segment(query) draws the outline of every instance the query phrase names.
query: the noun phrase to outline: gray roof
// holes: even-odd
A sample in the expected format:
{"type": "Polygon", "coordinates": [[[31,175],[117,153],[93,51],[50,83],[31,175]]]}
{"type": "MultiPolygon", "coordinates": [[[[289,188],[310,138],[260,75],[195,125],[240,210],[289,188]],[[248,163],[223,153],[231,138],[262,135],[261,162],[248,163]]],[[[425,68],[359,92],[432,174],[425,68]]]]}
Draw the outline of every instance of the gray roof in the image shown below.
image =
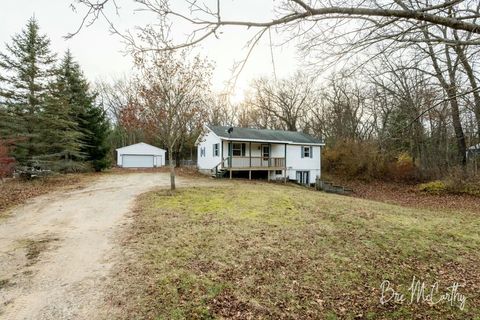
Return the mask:
{"type": "Polygon", "coordinates": [[[277,130],[259,129],[245,128],[233,127],[232,133],[230,134],[226,131],[231,127],[227,126],[208,126],[216,135],[222,138],[229,139],[241,139],[247,141],[253,140],[262,141],[274,141],[295,143],[314,144],[323,144],[323,141],[314,138],[307,134],[300,132],[277,130]]]}

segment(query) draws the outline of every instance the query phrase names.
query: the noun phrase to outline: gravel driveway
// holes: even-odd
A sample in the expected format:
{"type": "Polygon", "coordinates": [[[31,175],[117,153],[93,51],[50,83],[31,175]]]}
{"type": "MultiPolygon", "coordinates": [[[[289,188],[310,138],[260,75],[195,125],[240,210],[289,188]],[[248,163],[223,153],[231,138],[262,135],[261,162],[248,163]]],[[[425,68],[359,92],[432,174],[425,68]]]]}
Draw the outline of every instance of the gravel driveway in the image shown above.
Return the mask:
{"type": "MultiPolygon", "coordinates": [[[[15,208],[14,215],[0,222],[0,319],[94,319],[103,303],[103,288],[114,260],[114,254],[117,238],[122,225],[128,224],[128,216],[136,197],[152,188],[169,186],[169,173],[130,173],[101,176],[85,188],[71,191],[59,191],[35,198],[25,205],[15,208]]],[[[212,184],[212,180],[195,178],[191,179],[177,177],[177,186],[186,186],[212,184]]]]}

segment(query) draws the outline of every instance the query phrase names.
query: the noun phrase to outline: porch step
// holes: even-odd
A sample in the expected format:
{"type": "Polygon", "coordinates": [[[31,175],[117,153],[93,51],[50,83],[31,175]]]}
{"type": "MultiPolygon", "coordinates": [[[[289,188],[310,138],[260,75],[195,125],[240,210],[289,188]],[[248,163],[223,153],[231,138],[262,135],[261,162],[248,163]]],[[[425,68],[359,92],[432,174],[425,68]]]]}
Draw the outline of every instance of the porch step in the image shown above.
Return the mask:
{"type": "Polygon", "coordinates": [[[217,171],[218,172],[213,171],[211,176],[214,178],[221,178],[225,177],[225,176],[227,172],[227,170],[221,169],[217,171]]]}

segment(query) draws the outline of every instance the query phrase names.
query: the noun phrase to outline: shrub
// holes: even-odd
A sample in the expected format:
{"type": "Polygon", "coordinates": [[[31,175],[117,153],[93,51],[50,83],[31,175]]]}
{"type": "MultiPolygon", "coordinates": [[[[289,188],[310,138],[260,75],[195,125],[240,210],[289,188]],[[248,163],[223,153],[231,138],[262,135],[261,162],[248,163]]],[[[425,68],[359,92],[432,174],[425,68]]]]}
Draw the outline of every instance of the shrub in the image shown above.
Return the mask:
{"type": "Polygon", "coordinates": [[[325,148],[323,155],[323,167],[327,172],[332,174],[350,178],[358,178],[368,180],[384,178],[387,170],[385,157],[375,143],[368,142],[344,141],[336,143],[334,146],[325,148]]]}
{"type": "Polygon", "coordinates": [[[411,181],[417,179],[417,169],[415,165],[412,157],[406,152],[400,153],[395,161],[389,164],[389,175],[393,180],[398,181],[411,181]]]}
{"type": "Polygon", "coordinates": [[[408,181],[416,180],[418,176],[418,171],[413,159],[408,153],[404,152],[395,157],[389,155],[380,149],[376,143],[365,141],[360,142],[356,141],[343,141],[325,149],[323,155],[323,162],[322,166],[328,173],[349,178],[359,178],[365,180],[379,179],[382,180],[408,181]]]}
{"type": "Polygon", "coordinates": [[[466,172],[461,168],[451,169],[445,180],[449,193],[462,194],[468,194],[476,196],[480,196],[480,178],[471,175],[466,172]]]}
{"type": "Polygon", "coordinates": [[[470,182],[472,183],[466,183],[462,191],[462,193],[463,193],[475,196],[480,197],[480,183],[476,182],[478,183],[470,182]]]}
{"type": "Polygon", "coordinates": [[[434,194],[438,194],[443,193],[448,191],[448,189],[447,184],[442,181],[438,180],[430,182],[421,184],[418,187],[419,190],[425,192],[434,194]]]}

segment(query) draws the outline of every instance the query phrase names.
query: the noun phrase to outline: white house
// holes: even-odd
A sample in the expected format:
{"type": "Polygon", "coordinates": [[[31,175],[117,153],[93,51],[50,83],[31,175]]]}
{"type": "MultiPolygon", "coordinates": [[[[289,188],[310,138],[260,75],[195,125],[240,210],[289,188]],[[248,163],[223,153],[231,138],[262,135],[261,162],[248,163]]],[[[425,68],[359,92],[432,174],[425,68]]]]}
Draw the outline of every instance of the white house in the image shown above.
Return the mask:
{"type": "Polygon", "coordinates": [[[165,150],[142,142],[135,144],[116,149],[117,153],[117,165],[121,167],[130,168],[148,168],[164,166],[165,164],[165,150]]]}
{"type": "Polygon", "coordinates": [[[198,167],[200,172],[208,174],[227,174],[231,177],[234,172],[247,171],[250,179],[253,171],[265,171],[268,179],[277,179],[294,180],[304,184],[315,183],[316,177],[321,177],[321,149],[325,143],[304,133],[288,131],[215,126],[206,126],[203,134],[198,137],[196,143],[198,150],[198,167]]]}

